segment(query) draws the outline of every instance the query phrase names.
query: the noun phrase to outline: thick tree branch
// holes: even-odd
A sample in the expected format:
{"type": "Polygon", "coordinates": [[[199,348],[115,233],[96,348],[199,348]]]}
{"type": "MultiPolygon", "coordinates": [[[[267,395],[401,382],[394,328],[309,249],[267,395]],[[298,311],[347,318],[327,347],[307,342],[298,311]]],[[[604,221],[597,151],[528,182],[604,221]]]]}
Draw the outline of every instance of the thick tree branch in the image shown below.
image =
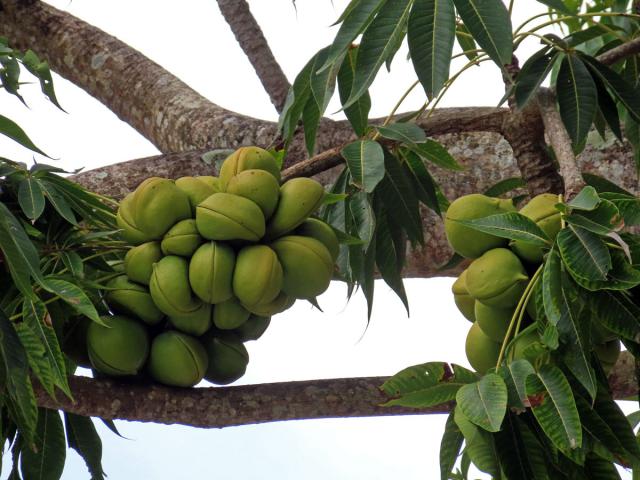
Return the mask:
{"type": "Polygon", "coordinates": [[[598,56],[597,59],[602,63],[608,65],[612,65],[623,59],[636,54],[640,54],[640,37],[639,37],[632,40],[610,50],[598,56]]]}
{"type": "Polygon", "coordinates": [[[245,0],[217,0],[220,11],[229,25],[239,44],[255,70],[278,113],[282,111],[290,85],[284,73],[272,53],[259,25],[250,10],[249,6],[245,0]]]}

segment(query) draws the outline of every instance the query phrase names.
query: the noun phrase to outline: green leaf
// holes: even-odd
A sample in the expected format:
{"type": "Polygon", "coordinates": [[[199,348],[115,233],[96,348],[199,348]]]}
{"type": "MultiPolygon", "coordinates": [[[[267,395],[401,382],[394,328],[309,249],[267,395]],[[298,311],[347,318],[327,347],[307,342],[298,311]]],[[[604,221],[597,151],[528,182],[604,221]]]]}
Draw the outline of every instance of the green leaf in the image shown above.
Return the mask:
{"type": "MultiPolygon", "coordinates": [[[[354,131],[358,137],[362,137],[365,133],[368,125],[368,118],[371,105],[371,99],[369,93],[365,92],[358,100],[348,107],[343,110],[354,131]]],[[[349,49],[346,57],[342,64],[338,74],[338,87],[341,104],[345,104],[349,97],[352,89],[356,58],[359,47],[355,47],[349,49]]]]}
{"type": "Polygon", "coordinates": [[[465,170],[441,144],[428,138],[425,142],[417,144],[408,145],[409,148],[421,157],[444,169],[458,171],[465,170]]]}
{"type": "Polygon", "coordinates": [[[311,58],[296,77],[293,84],[289,90],[285,104],[279,118],[278,128],[282,133],[286,144],[290,142],[297,128],[298,122],[302,115],[305,106],[311,95],[310,80],[310,74],[316,58],[324,49],[311,58]]]}
{"type": "Polygon", "coordinates": [[[640,462],[640,449],[631,425],[618,404],[602,387],[599,392],[593,407],[595,411],[603,421],[611,430],[622,446],[633,458],[634,463],[640,462]]]}
{"type": "Polygon", "coordinates": [[[4,203],[0,202],[0,249],[4,254],[4,258],[16,287],[27,297],[33,296],[33,292],[31,284],[31,277],[40,282],[42,277],[39,265],[39,261],[38,254],[33,243],[29,239],[21,225],[4,203]]]}
{"type": "MultiPolygon", "coordinates": [[[[65,266],[71,274],[73,276],[80,279],[84,278],[84,264],[82,259],[78,253],[74,251],[64,251],[60,252],[60,256],[65,266]]],[[[325,203],[326,201],[326,195],[325,197],[325,203]]]]}
{"type": "Polygon", "coordinates": [[[501,366],[498,370],[498,374],[500,374],[508,388],[509,398],[509,405],[525,409],[527,397],[525,386],[526,379],[530,374],[535,374],[535,370],[529,361],[525,359],[518,359],[507,363],[505,366],[501,366]]]}
{"type": "Polygon", "coordinates": [[[401,273],[402,265],[398,264],[399,253],[393,241],[393,234],[391,230],[391,224],[386,217],[386,212],[382,212],[382,215],[377,215],[376,236],[376,264],[381,275],[386,284],[396,293],[404,305],[409,316],[409,305],[401,273]]]}
{"type": "Polygon", "coordinates": [[[348,10],[342,19],[342,23],[336,36],[329,49],[328,57],[322,68],[326,68],[344,53],[350,46],[356,38],[371,22],[377,13],[388,0],[362,0],[349,6],[348,10]]]}
{"type": "Polygon", "coordinates": [[[602,193],[601,196],[603,200],[608,200],[614,204],[623,218],[624,225],[628,227],[640,224],[640,200],[634,196],[617,193],[602,193]]]}
{"type": "Polygon", "coordinates": [[[587,476],[586,478],[590,480],[621,480],[620,474],[613,463],[594,454],[592,454],[587,456],[584,469],[587,476]]]}
{"type": "Polygon", "coordinates": [[[624,220],[615,204],[611,201],[602,199],[599,205],[594,210],[577,213],[573,213],[565,217],[567,223],[578,226],[595,234],[604,236],[620,230],[624,227],[624,220]]]}
{"type": "Polygon", "coordinates": [[[48,155],[38,148],[31,140],[21,127],[10,119],[1,115],[0,116],[0,134],[4,135],[28,149],[48,157],[48,155]]]}
{"type": "Polygon", "coordinates": [[[416,188],[416,192],[420,201],[441,217],[441,209],[435,181],[418,155],[411,151],[404,150],[401,152],[404,159],[403,165],[411,174],[414,180],[414,184],[416,188]]]}
{"type": "Polygon", "coordinates": [[[34,450],[27,448],[23,449],[21,457],[21,472],[24,480],[60,480],[63,471],[66,455],[65,435],[61,419],[57,411],[41,408],[38,411],[37,438],[34,450]]]}
{"type": "Polygon", "coordinates": [[[41,284],[45,290],[58,296],[75,310],[79,313],[86,316],[94,322],[104,325],[95,307],[84,291],[76,285],[67,281],[51,276],[44,278],[41,284]]]}
{"type": "Polygon", "coordinates": [[[68,222],[74,225],[77,225],[77,220],[71,208],[68,203],[58,190],[56,186],[51,183],[47,180],[43,180],[39,183],[48,200],[58,213],[68,222]]]}
{"type": "Polygon", "coordinates": [[[456,27],[455,35],[459,45],[463,53],[464,53],[468,60],[472,61],[476,59],[479,55],[477,51],[478,48],[474,39],[467,29],[464,24],[457,24],[456,27]]]}
{"type": "Polygon", "coordinates": [[[506,412],[508,395],[506,385],[501,377],[494,373],[490,373],[481,378],[478,382],[465,385],[459,389],[456,398],[457,405],[471,422],[490,432],[496,432],[500,430],[506,412]]]}
{"type": "Polygon", "coordinates": [[[32,372],[44,389],[51,397],[55,397],[54,390],[54,383],[51,365],[45,355],[45,350],[35,332],[24,322],[18,322],[13,324],[17,335],[24,349],[32,372]]]}
{"type": "Polygon", "coordinates": [[[592,187],[600,194],[607,192],[620,194],[628,196],[633,198],[633,194],[625,190],[603,177],[589,173],[585,172],[581,174],[584,180],[588,185],[592,187]]]}
{"type": "Polygon", "coordinates": [[[494,478],[500,478],[500,471],[497,448],[494,443],[493,436],[484,430],[478,427],[467,418],[459,407],[456,407],[454,411],[454,419],[460,430],[464,436],[466,445],[465,452],[477,468],[489,474],[494,478]]]}
{"type": "Polygon", "coordinates": [[[479,231],[507,239],[524,241],[529,244],[543,247],[550,246],[550,242],[549,238],[539,226],[531,219],[517,212],[509,212],[502,214],[497,214],[486,217],[470,220],[455,220],[459,223],[479,231]]]}
{"type": "Polygon", "coordinates": [[[574,12],[567,8],[567,7],[562,0],[537,0],[538,2],[558,11],[564,13],[571,16],[574,12]]]}
{"type": "Polygon", "coordinates": [[[623,295],[618,292],[612,291],[601,291],[588,294],[592,301],[591,304],[596,316],[605,327],[623,338],[630,340],[635,340],[640,332],[640,309],[623,295]]]}
{"type": "Polygon", "coordinates": [[[385,175],[385,167],[384,152],[380,144],[371,140],[360,140],[347,145],[342,149],[341,153],[347,164],[354,184],[368,193],[372,192],[385,175]]]}
{"type": "Polygon", "coordinates": [[[530,458],[530,452],[522,434],[521,429],[526,427],[521,423],[516,415],[512,413],[508,413],[505,418],[502,429],[495,434],[496,447],[499,454],[499,459],[506,478],[525,480],[539,480],[542,478],[549,478],[545,471],[542,476],[535,468],[530,458]]]}
{"type": "Polygon", "coordinates": [[[575,147],[584,141],[594,120],[597,109],[597,89],[589,71],[580,58],[575,55],[567,54],[562,60],[557,79],[557,94],[560,113],[564,124],[575,147]]]}
{"type": "Polygon", "coordinates": [[[404,35],[406,25],[412,4],[411,0],[395,0],[386,3],[382,6],[374,19],[363,34],[362,39],[357,57],[353,83],[349,98],[343,108],[347,107],[359,99],[367,90],[373,82],[378,71],[385,61],[394,50],[394,46],[398,43],[398,37],[404,35]]]}
{"type": "Polygon", "coordinates": [[[593,79],[596,85],[598,94],[598,106],[602,116],[611,130],[617,138],[621,141],[623,140],[618,109],[616,103],[609,93],[599,77],[595,76],[593,79]]]}
{"type": "Polygon", "coordinates": [[[302,111],[302,121],[304,129],[305,144],[309,156],[313,156],[315,152],[315,147],[317,132],[321,117],[321,113],[314,98],[310,96],[307,100],[302,111]]]}
{"type": "Polygon", "coordinates": [[[455,10],[452,0],[416,0],[410,14],[408,26],[408,44],[412,62],[417,75],[429,99],[433,99],[438,94],[449,77],[449,72],[455,36],[455,10]]]}
{"type": "Polygon", "coordinates": [[[501,0],[453,0],[458,12],[468,30],[472,34],[474,39],[501,68],[505,65],[510,64],[512,60],[513,44],[512,27],[508,10],[501,0]]]}
{"type": "Polygon", "coordinates": [[[461,449],[464,438],[461,431],[454,421],[454,413],[452,412],[448,415],[444,432],[441,440],[439,457],[440,461],[441,480],[448,480],[456,462],[461,449]]]}
{"type": "Polygon", "coordinates": [[[369,195],[364,192],[357,192],[349,197],[348,208],[347,214],[351,215],[350,220],[352,228],[352,232],[357,233],[358,238],[362,241],[361,246],[366,251],[374,237],[376,226],[376,221],[375,214],[369,200],[369,195]]]}
{"type": "Polygon", "coordinates": [[[40,217],[45,207],[45,199],[39,184],[38,180],[31,177],[26,177],[20,182],[18,192],[18,200],[21,208],[24,213],[29,219],[34,220],[40,217]]]}
{"type": "Polygon", "coordinates": [[[92,480],[104,480],[104,473],[102,467],[102,443],[91,418],[77,415],[70,413],[65,413],[65,427],[67,435],[67,440],[69,447],[77,451],[79,455],[83,458],[90,474],[92,480]]]}
{"type": "Polygon", "coordinates": [[[612,267],[611,257],[608,249],[602,239],[595,234],[578,226],[570,225],[566,228],[561,230],[558,234],[556,239],[562,259],[567,268],[573,277],[583,279],[590,281],[605,280],[609,271],[612,267]]]}
{"type": "Polygon", "coordinates": [[[558,57],[558,52],[554,49],[550,51],[550,47],[545,47],[533,55],[526,61],[516,79],[514,93],[516,103],[519,108],[523,108],[533,97],[554,66],[558,57]]]}
{"type": "Polygon", "coordinates": [[[581,447],[582,442],[582,433],[580,420],[571,388],[562,371],[551,365],[545,365],[538,371],[537,375],[529,375],[526,380],[526,390],[530,405],[535,417],[545,433],[555,446],[562,451],[567,451],[581,447]]]}
{"type": "Polygon", "coordinates": [[[425,142],[427,138],[424,130],[414,123],[395,123],[385,126],[378,126],[377,129],[381,135],[385,138],[395,141],[408,144],[413,144],[425,142]]]}
{"type": "Polygon", "coordinates": [[[591,211],[595,209],[600,204],[601,200],[595,188],[590,186],[586,186],[567,204],[571,209],[576,210],[591,211]]]}
{"type": "Polygon", "coordinates": [[[526,182],[520,177],[512,177],[500,181],[496,183],[484,191],[483,194],[487,196],[494,197],[498,197],[502,195],[517,189],[526,187],[526,182]]]}

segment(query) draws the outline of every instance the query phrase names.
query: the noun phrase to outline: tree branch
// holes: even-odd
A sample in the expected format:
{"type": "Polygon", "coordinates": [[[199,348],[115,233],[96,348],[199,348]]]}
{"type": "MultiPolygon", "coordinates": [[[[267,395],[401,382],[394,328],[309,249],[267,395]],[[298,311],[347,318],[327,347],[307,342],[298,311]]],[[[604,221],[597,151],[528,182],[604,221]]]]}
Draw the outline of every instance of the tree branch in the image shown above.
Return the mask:
{"type": "Polygon", "coordinates": [[[640,54],[640,36],[608,51],[598,56],[597,59],[602,63],[608,65],[612,65],[623,59],[636,54],[640,54]]]}
{"type": "Polygon", "coordinates": [[[249,6],[245,0],[217,0],[220,11],[229,25],[239,44],[255,70],[262,84],[269,96],[278,113],[282,111],[290,85],[284,73],[272,53],[259,25],[250,10],[249,6]]]}

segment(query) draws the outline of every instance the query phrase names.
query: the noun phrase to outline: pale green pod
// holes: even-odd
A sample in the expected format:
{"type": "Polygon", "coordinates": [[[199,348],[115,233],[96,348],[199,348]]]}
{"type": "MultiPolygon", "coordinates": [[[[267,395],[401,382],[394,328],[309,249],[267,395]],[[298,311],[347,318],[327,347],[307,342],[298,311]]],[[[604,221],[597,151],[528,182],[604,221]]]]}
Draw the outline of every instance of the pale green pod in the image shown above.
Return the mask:
{"type": "Polygon", "coordinates": [[[134,192],[130,193],[120,202],[116,217],[116,221],[119,228],[122,229],[122,236],[124,240],[134,245],[138,245],[153,239],[148,233],[144,232],[136,225],[133,209],[133,198],[134,192]]]}
{"type": "Polygon", "coordinates": [[[228,183],[232,177],[246,170],[255,169],[264,170],[272,174],[278,183],[280,180],[280,169],[275,158],[270,152],[258,147],[240,147],[226,159],[223,163],[219,173],[219,185],[222,192],[226,191],[228,183]]]}
{"type": "MultiPolygon", "coordinates": [[[[554,194],[545,193],[538,195],[530,200],[519,212],[531,219],[544,231],[551,241],[554,240],[561,228],[561,213],[554,207],[558,202],[558,197],[554,194]]],[[[542,263],[544,251],[542,247],[521,241],[513,241],[510,246],[517,255],[524,260],[530,263],[542,263]]]]}
{"type": "Polygon", "coordinates": [[[267,237],[270,239],[275,239],[293,230],[297,227],[320,207],[325,197],[325,192],[323,186],[318,182],[312,179],[304,177],[291,179],[283,184],[280,189],[280,199],[277,207],[267,226],[267,237]]]}
{"type": "Polygon", "coordinates": [[[486,336],[477,323],[473,323],[468,333],[465,344],[465,350],[468,361],[476,372],[483,374],[491,368],[495,367],[499,356],[501,344],[486,336]]]}
{"type": "Polygon", "coordinates": [[[227,193],[216,193],[200,203],[196,209],[196,222],[198,230],[203,237],[212,240],[245,240],[254,242],[260,240],[265,234],[265,220],[261,209],[256,203],[243,197],[227,193]]]}
{"type": "Polygon", "coordinates": [[[476,322],[482,330],[484,334],[493,340],[499,342],[503,341],[514,313],[514,308],[507,308],[507,309],[486,305],[479,301],[475,301],[475,314],[476,322]]]}
{"type": "Polygon", "coordinates": [[[253,314],[251,314],[248,320],[232,331],[242,342],[257,340],[264,334],[270,324],[271,317],[267,316],[260,316],[253,314]]]}
{"type": "Polygon", "coordinates": [[[247,309],[254,305],[266,304],[275,299],[281,291],[283,271],[275,252],[270,248],[264,245],[255,245],[242,248],[237,257],[233,278],[233,290],[235,295],[247,309]]]}
{"type": "Polygon", "coordinates": [[[232,335],[216,336],[211,335],[204,338],[204,346],[207,352],[208,358],[208,367],[205,375],[205,379],[213,383],[223,385],[229,384],[243,376],[246,370],[249,360],[249,356],[246,348],[239,339],[232,335]]]}
{"type": "Polygon", "coordinates": [[[186,219],[175,224],[164,236],[161,243],[161,247],[163,255],[176,255],[186,257],[191,257],[204,240],[200,235],[197,229],[195,219],[186,219]]]}
{"type": "Polygon", "coordinates": [[[296,298],[288,295],[281,291],[280,294],[272,301],[265,303],[253,305],[244,305],[245,308],[255,315],[266,317],[270,317],[283,312],[290,308],[296,302],[296,298]]]}
{"type": "Polygon", "coordinates": [[[340,247],[339,241],[334,231],[331,226],[321,220],[314,218],[308,218],[299,226],[295,230],[295,235],[307,236],[315,239],[321,242],[329,251],[334,262],[339,255],[340,247]]]}
{"type": "Polygon", "coordinates": [[[232,281],[236,258],[235,253],[232,248],[222,242],[211,241],[204,244],[197,249],[189,264],[189,280],[191,287],[196,295],[205,302],[215,304],[226,301],[233,296],[232,281]]]}
{"type": "Polygon", "coordinates": [[[475,299],[470,295],[466,285],[466,280],[467,270],[464,270],[452,285],[452,292],[454,296],[454,301],[458,309],[467,320],[474,322],[475,320],[475,315],[474,311],[475,307],[475,299]]]}
{"type": "Polygon", "coordinates": [[[155,380],[166,385],[180,387],[192,387],[203,379],[208,366],[208,357],[204,346],[195,338],[180,332],[168,331],[159,335],[153,340],[149,362],[149,372],[155,380]]]}
{"type": "Polygon", "coordinates": [[[150,325],[154,325],[159,323],[164,318],[164,314],[158,309],[147,287],[130,281],[126,275],[121,275],[111,280],[107,285],[108,289],[105,295],[105,299],[110,308],[116,313],[120,313],[137,318],[150,325]]]}
{"type": "Polygon", "coordinates": [[[214,194],[215,193],[218,193],[222,191],[220,188],[220,186],[218,177],[212,176],[197,176],[196,178],[204,182],[209,186],[215,190],[214,194]]]}
{"type": "Polygon", "coordinates": [[[194,177],[188,176],[186,177],[181,177],[175,181],[176,186],[187,195],[191,207],[192,215],[195,215],[197,205],[214,193],[220,192],[218,188],[214,188],[210,181],[207,180],[202,177],[194,177]]]}
{"type": "Polygon", "coordinates": [[[189,269],[187,260],[177,256],[166,256],[154,265],[149,287],[154,302],[160,310],[169,316],[177,317],[193,313],[201,307],[201,302],[193,296],[190,288],[188,271],[189,269]]]}
{"type": "Polygon", "coordinates": [[[205,303],[201,303],[199,307],[195,310],[181,315],[173,315],[168,317],[171,324],[177,329],[185,333],[196,336],[200,336],[209,330],[211,326],[212,312],[212,305],[205,303]]]}
{"type": "Polygon", "coordinates": [[[129,250],[126,255],[124,261],[124,268],[126,273],[130,280],[141,284],[148,285],[153,269],[153,264],[159,261],[162,257],[162,250],[158,241],[144,243],[129,250]]]}
{"type": "Polygon", "coordinates": [[[225,330],[231,330],[239,327],[247,321],[251,315],[249,311],[244,308],[236,298],[232,298],[228,300],[215,305],[213,313],[213,323],[218,329],[225,330]]]}
{"type": "Polygon", "coordinates": [[[230,179],[227,186],[226,192],[232,194],[239,195],[252,201],[260,207],[266,220],[271,217],[278,203],[280,191],[279,183],[272,174],[264,170],[246,170],[239,173],[230,179]]]}
{"type": "Polygon", "coordinates": [[[488,251],[471,263],[467,270],[466,285],[471,296],[487,305],[504,308],[514,307],[518,302],[529,280],[526,272],[518,257],[511,250],[504,248],[497,248],[488,251]]]}

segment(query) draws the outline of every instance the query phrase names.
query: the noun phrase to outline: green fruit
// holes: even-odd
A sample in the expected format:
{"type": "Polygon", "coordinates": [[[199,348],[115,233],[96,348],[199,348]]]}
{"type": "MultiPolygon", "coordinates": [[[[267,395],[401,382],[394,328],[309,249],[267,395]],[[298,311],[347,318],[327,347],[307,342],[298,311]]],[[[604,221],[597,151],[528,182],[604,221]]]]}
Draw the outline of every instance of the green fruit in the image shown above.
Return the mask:
{"type": "Polygon", "coordinates": [[[146,285],[148,285],[152,272],[153,264],[159,261],[162,257],[162,251],[159,243],[154,241],[141,244],[129,250],[126,255],[124,261],[124,268],[126,273],[130,280],[146,285]]]}
{"type": "Polygon", "coordinates": [[[207,352],[209,362],[205,377],[210,382],[223,385],[231,383],[244,375],[249,360],[249,356],[245,346],[238,339],[231,335],[226,335],[221,337],[215,336],[210,336],[203,341],[207,352]]]}
{"type": "Polygon", "coordinates": [[[149,342],[147,333],[143,325],[133,320],[123,316],[102,316],[101,320],[106,326],[93,322],[89,325],[87,333],[87,349],[91,363],[96,370],[105,374],[116,376],[137,374],[144,364],[147,358],[149,350],[149,342]]]}
{"type": "Polygon", "coordinates": [[[260,316],[251,314],[248,320],[238,327],[233,330],[233,333],[243,342],[254,340],[258,340],[263,335],[270,323],[271,317],[260,316]]]}
{"type": "Polygon", "coordinates": [[[228,183],[232,177],[244,171],[253,169],[264,170],[273,175],[277,182],[280,182],[280,169],[275,158],[267,151],[258,147],[241,147],[229,156],[223,163],[219,173],[219,185],[222,192],[226,191],[228,183]]]}
{"type": "Polygon", "coordinates": [[[166,256],[154,265],[153,272],[150,281],[150,290],[153,300],[159,309],[167,315],[177,317],[190,314],[194,314],[201,306],[201,302],[193,297],[189,282],[188,269],[188,264],[187,260],[176,256],[166,256]]]}
{"type": "Polygon", "coordinates": [[[177,222],[191,217],[191,207],[187,195],[175,185],[172,180],[155,177],[151,177],[142,182],[136,189],[133,197],[132,208],[136,225],[140,230],[154,239],[159,239],[177,222]]]}
{"type": "Polygon", "coordinates": [[[229,180],[226,191],[228,193],[237,195],[253,201],[261,208],[265,219],[269,219],[275,210],[278,203],[280,191],[279,183],[272,174],[263,170],[245,170],[236,175],[229,180]]]}
{"type": "Polygon", "coordinates": [[[270,245],[276,253],[283,269],[283,278],[282,291],[295,298],[314,298],[324,292],[329,286],[333,271],[333,261],[327,248],[319,241],[309,237],[292,235],[279,238],[270,245]]]}
{"type": "Polygon", "coordinates": [[[147,232],[144,232],[136,225],[133,212],[133,202],[134,192],[130,193],[120,202],[116,217],[116,221],[119,228],[122,229],[122,236],[124,240],[134,245],[138,245],[153,239],[147,232]]]}
{"type": "Polygon", "coordinates": [[[261,209],[256,203],[243,197],[227,193],[215,193],[197,206],[196,213],[196,221],[198,230],[203,237],[212,240],[246,240],[254,242],[263,237],[265,232],[265,220],[261,209]]]}
{"type": "Polygon", "coordinates": [[[513,360],[526,359],[532,362],[536,360],[540,356],[547,352],[540,341],[540,338],[536,328],[531,328],[526,330],[512,341],[511,348],[511,353],[513,360]]]}
{"type": "Polygon", "coordinates": [[[491,368],[495,368],[499,355],[501,344],[492,340],[492,339],[485,335],[477,323],[474,323],[471,327],[466,338],[465,349],[467,358],[470,364],[478,373],[483,374],[491,368]]]}
{"type": "Polygon", "coordinates": [[[232,281],[236,255],[232,248],[221,242],[211,241],[200,246],[191,259],[189,266],[189,279],[191,287],[197,296],[202,300],[208,303],[215,304],[228,300],[233,296],[232,281]]]}
{"type": "Polygon", "coordinates": [[[496,248],[486,252],[480,257],[472,262],[467,270],[466,285],[471,296],[487,305],[504,308],[512,307],[516,305],[525,289],[529,279],[522,264],[516,255],[506,248],[496,248]]]}
{"type": "MultiPolygon", "coordinates": [[[[558,202],[557,195],[547,193],[538,195],[525,205],[519,212],[531,219],[543,230],[552,241],[554,240],[561,228],[561,213],[554,207],[558,202]]],[[[543,259],[543,248],[523,241],[515,241],[511,243],[512,250],[521,258],[526,261],[532,263],[542,263],[543,259]]]]}
{"type": "Polygon", "coordinates": [[[329,251],[334,262],[338,258],[340,247],[339,241],[333,229],[326,223],[318,219],[312,218],[308,218],[293,232],[297,235],[309,237],[313,238],[321,242],[329,251]]]}
{"type": "Polygon", "coordinates": [[[608,376],[618,360],[621,350],[621,344],[620,340],[616,339],[599,345],[595,345],[593,349],[600,361],[605,374],[608,376]]]}
{"type": "Polygon", "coordinates": [[[175,181],[176,186],[187,195],[191,208],[192,215],[195,215],[197,205],[214,193],[220,192],[218,188],[214,188],[210,181],[205,180],[201,177],[182,177],[175,181]]]}
{"type": "Polygon", "coordinates": [[[514,312],[513,308],[505,309],[486,305],[479,301],[475,301],[475,314],[476,322],[482,330],[485,335],[497,342],[503,342],[514,312]]]}
{"type": "Polygon", "coordinates": [[[325,193],[323,186],[318,182],[309,178],[302,177],[292,179],[283,184],[280,190],[280,199],[277,207],[267,226],[267,234],[268,238],[273,239],[277,238],[295,229],[321,205],[324,199],[325,193]]]}
{"type": "Polygon", "coordinates": [[[161,247],[163,255],[175,255],[191,257],[203,241],[202,237],[200,236],[196,226],[196,221],[193,219],[186,219],[175,224],[164,236],[161,243],[161,247]]]}
{"type": "Polygon", "coordinates": [[[105,296],[108,306],[115,312],[135,317],[150,325],[154,325],[159,323],[164,318],[164,314],[158,308],[154,302],[148,288],[130,281],[125,274],[112,279],[107,285],[108,290],[105,296]]]}
{"type": "Polygon", "coordinates": [[[454,296],[454,301],[459,310],[466,319],[472,322],[476,321],[474,312],[475,300],[469,293],[466,286],[466,280],[467,270],[464,270],[452,285],[452,292],[454,296]]]}
{"type": "Polygon", "coordinates": [[[291,307],[297,299],[288,295],[283,292],[281,292],[275,299],[270,302],[256,305],[242,305],[253,314],[265,317],[269,317],[283,312],[291,307]]]}
{"type": "Polygon", "coordinates": [[[197,310],[181,315],[177,315],[169,316],[170,323],[177,329],[185,333],[196,336],[200,336],[209,330],[211,326],[212,309],[212,305],[206,303],[202,303],[197,310]]]}
{"type": "Polygon", "coordinates": [[[191,387],[200,382],[203,378],[208,366],[208,359],[206,350],[198,340],[188,335],[174,331],[167,331],[157,336],[152,342],[149,364],[149,372],[155,380],[166,385],[181,387],[191,387]]]}
{"type": "Polygon", "coordinates": [[[448,241],[452,248],[459,254],[467,258],[479,258],[484,252],[497,247],[507,245],[507,240],[499,237],[478,231],[457,222],[457,220],[470,220],[507,212],[516,211],[512,201],[489,197],[481,194],[469,194],[461,197],[453,201],[446,212],[445,221],[445,230],[448,241]]]}
{"type": "Polygon", "coordinates": [[[283,273],[282,267],[274,251],[269,247],[262,245],[256,245],[243,248],[238,254],[232,282],[234,295],[246,306],[251,306],[269,303],[277,297],[281,290],[283,273]]]}
{"type": "Polygon", "coordinates": [[[221,192],[220,186],[218,177],[212,176],[198,176],[196,178],[203,182],[204,182],[215,190],[214,194],[215,193],[217,193],[221,192]]]}
{"type": "Polygon", "coordinates": [[[229,330],[237,328],[244,324],[250,317],[250,312],[244,308],[236,298],[232,298],[228,300],[215,305],[213,315],[213,320],[214,324],[218,329],[225,330],[229,330]]]}

